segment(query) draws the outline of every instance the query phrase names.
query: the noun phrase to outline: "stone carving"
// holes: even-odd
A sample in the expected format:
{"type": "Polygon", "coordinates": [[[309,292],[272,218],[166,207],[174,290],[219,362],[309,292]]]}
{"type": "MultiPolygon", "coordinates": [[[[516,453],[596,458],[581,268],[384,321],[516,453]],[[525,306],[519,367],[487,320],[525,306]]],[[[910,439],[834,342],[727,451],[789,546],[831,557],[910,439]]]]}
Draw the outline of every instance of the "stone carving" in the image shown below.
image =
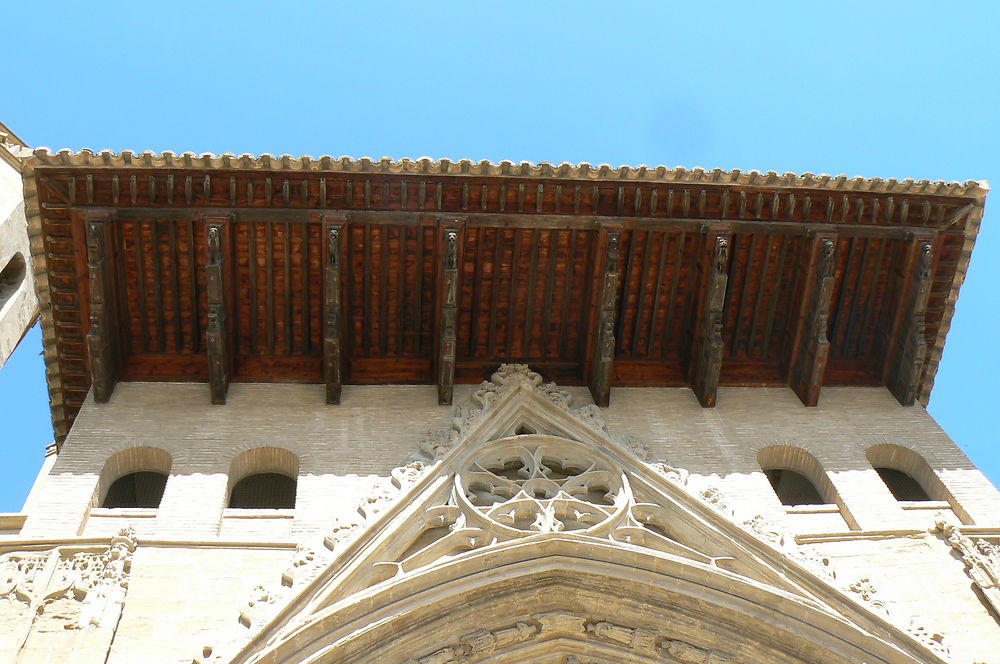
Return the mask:
{"type": "Polygon", "coordinates": [[[931,532],[939,535],[951,546],[955,554],[964,564],[966,573],[970,578],[981,596],[996,619],[1000,620],[1000,542],[992,542],[984,538],[973,539],[963,534],[959,527],[946,521],[944,515],[939,515],[931,532]]]}
{"type": "MultiPolygon", "coordinates": [[[[272,586],[259,585],[254,588],[250,597],[239,613],[238,623],[249,629],[267,622],[290,597],[295,589],[302,587],[314,579],[332,560],[340,549],[361,532],[365,524],[378,516],[423,476],[430,466],[419,460],[391,470],[389,481],[375,488],[358,503],[359,519],[335,523],[322,537],[309,543],[298,545],[287,569],[283,572],[279,583],[272,586]]],[[[205,662],[216,661],[222,655],[217,652],[213,657],[206,656],[195,658],[194,662],[205,662]]]]}
{"type": "Polygon", "coordinates": [[[652,468],[672,482],[683,486],[687,485],[690,473],[686,469],[672,466],[666,463],[658,462],[650,464],[652,468]]]}
{"type": "Polygon", "coordinates": [[[34,600],[34,592],[36,576],[45,564],[48,556],[47,554],[32,554],[12,553],[0,557],[0,599],[9,599],[29,604],[34,600]]]}
{"type": "Polygon", "coordinates": [[[645,461],[652,457],[651,452],[642,441],[633,436],[618,437],[611,433],[599,407],[592,404],[573,409],[571,395],[553,383],[543,383],[542,377],[524,364],[502,364],[492,375],[489,381],[483,381],[464,403],[456,407],[451,427],[441,431],[429,432],[417,451],[411,456],[411,460],[427,462],[437,461],[446,455],[464,436],[481,423],[502,399],[507,394],[523,387],[533,391],[602,434],[611,438],[631,451],[645,461]]]}
{"type": "Polygon", "coordinates": [[[13,611],[15,617],[25,619],[24,627],[16,641],[18,652],[23,651],[36,634],[84,630],[92,628],[113,628],[119,619],[127,590],[132,556],[137,543],[133,531],[128,527],[111,539],[108,546],[58,547],[42,552],[6,554],[0,558],[0,615],[13,611]]]}
{"type": "MultiPolygon", "coordinates": [[[[687,664],[740,664],[741,660],[735,659],[711,649],[699,647],[666,634],[657,628],[641,626],[626,626],[605,620],[590,619],[585,616],[563,611],[555,611],[533,615],[523,621],[495,630],[480,630],[463,636],[456,642],[421,657],[405,660],[402,664],[465,664],[480,661],[512,645],[555,638],[567,638],[582,641],[597,641],[626,651],[653,657],[668,657],[669,661],[687,664]]],[[[584,656],[568,655],[556,661],[594,664],[607,661],[584,656]]]]}
{"type": "Polygon", "coordinates": [[[471,507],[497,524],[524,531],[545,532],[587,529],[610,518],[627,498],[621,472],[610,469],[595,457],[587,455],[577,446],[564,446],[560,449],[551,444],[537,444],[526,446],[516,442],[498,449],[492,448],[473,462],[459,478],[465,499],[471,507]]]}

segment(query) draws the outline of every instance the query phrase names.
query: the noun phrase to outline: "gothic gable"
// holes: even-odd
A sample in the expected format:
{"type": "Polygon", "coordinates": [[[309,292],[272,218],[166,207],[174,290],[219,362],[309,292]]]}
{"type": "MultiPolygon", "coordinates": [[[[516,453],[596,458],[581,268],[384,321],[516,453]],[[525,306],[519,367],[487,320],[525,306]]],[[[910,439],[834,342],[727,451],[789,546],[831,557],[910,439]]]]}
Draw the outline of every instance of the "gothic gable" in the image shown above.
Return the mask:
{"type": "Polygon", "coordinates": [[[214,655],[220,661],[289,664],[349,662],[448,664],[455,662],[681,662],[725,664],[731,662],[941,662],[938,657],[881,617],[852,601],[803,564],[762,541],[675,482],[683,473],[645,460],[649,453],[633,439],[614,439],[594,406],[573,410],[567,394],[521,365],[506,365],[476,391],[469,404],[458,409],[452,429],[431,438],[395,477],[403,492],[399,501],[373,501],[370,521],[312,580],[285,578],[296,589],[276,614],[243,620],[257,632],[235,652],[214,655]]]}

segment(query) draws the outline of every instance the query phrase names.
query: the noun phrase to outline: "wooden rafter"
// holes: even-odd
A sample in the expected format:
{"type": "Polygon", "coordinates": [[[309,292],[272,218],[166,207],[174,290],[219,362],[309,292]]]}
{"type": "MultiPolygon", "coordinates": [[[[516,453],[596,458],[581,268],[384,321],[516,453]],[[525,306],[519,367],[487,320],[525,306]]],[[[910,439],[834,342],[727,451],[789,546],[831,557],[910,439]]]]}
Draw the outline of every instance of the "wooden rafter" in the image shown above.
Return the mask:
{"type": "Polygon", "coordinates": [[[789,366],[789,384],[805,406],[817,406],[830,347],[828,338],[829,312],[835,277],[836,261],[836,232],[823,230],[812,235],[802,266],[802,291],[799,301],[799,308],[789,366]]]}
{"type": "Polygon", "coordinates": [[[703,407],[715,407],[724,349],[722,333],[729,270],[731,234],[728,226],[707,224],[702,228],[702,248],[699,255],[698,280],[701,292],[700,305],[695,320],[690,361],[690,378],[693,391],[703,407]]]}
{"type": "Polygon", "coordinates": [[[910,277],[902,302],[902,316],[895,351],[891,357],[887,383],[890,390],[899,402],[906,407],[914,404],[919,388],[920,380],[927,353],[925,316],[932,283],[933,247],[931,240],[926,237],[914,236],[911,240],[910,249],[907,253],[910,277]]]}
{"type": "Polygon", "coordinates": [[[343,379],[342,352],[342,311],[341,298],[342,246],[346,224],[346,218],[341,216],[324,217],[324,225],[326,241],[326,252],[324,305],[325,309],[324,324],[323,362],[324,380],[326,384],[326,404],[340,404],[343,379]]]}
{"type": "Polygon", "coordinates": [[[601,238],[598,244],[598,248],[603,248],[603,256],[599,264],[597,292],[597,309],[594,317],[593,348],[588,384],[595,404],[606,407],[610,401],[610,383],[615,354],[616,339],[615,332],[618,321],[618,296],[620,276],[618,267],[621,239],[621,226],[604,225],[600,230],[601,238]]]}
{"type": "Polygon", "coordinates": [[[106,210],[90,210],[84,214],[87,248],[87,261],[90,291],[90,323],[87,339],[94,400],[100,404],[109,401],[120,374],[120,352],[114,271],[112,256],[111,226],[113,222],[112,214],[106,210]]]}
{"type": "MultiPolygon", "coordinates": [[[[86,395],[101,354],[87,349],[108,330],[90,326],[91,292],[79,281],[90,270],[84,214],[108,212],[114,220],[105,242],[114,275],[118,368],[121,380],[207,380],[209,357],[225,380],[326,381],[333,401],[338,384],[390,383],[439,384],[444,397],[450,383],[481,380],[501,362],[526,362],[563,384],[592,384],[599,396],[611,385],[694,385],[704,403],[715,391],[713,385],[790,385],[809,403],[818,396],[823,353],[816,294],[825,292],[813,265],[818,231],[835,229],[838,249],[835,303],[831,303],[827,381],[851,385],[902,384],[902,338],[915,339],[910,292],[916,256],[907,234],[927,236],[935,250],[924,334],[940,347],[974,223],[968,222],[984,194],[979,188],[829,181],[723,178],[687,172],[679,179],[640,170],[574,173],[562,167],[512,170],[471,164],[412,165],[302,161],[301,168],[264,159],[254,164],[167,158],[159,165],[106,155],[80,164],[52,155],[34,163],[35,215],[49,286],[51,352],[58,356],[57,431],[61,437],[86,395]],[[213,303],[213,330],[226,342],[206,353],[206,226],[210,215],[226,223],[220,242],[222,297],[213,303]],[[455,309],[445,306],[441,221],[460,216],[455,309]],[[706,224],[724,226],[732,255],[723,289],[705,268],[713,259],[701,228],[706,224]],[[342,218],[339,310],[327,306],[328,219],[342,218]],[[619,228],[621,245],[615,310],[602,307],[606,230],[619,228]],[[703,306],[711,300],[710,280],[729,313],[703,306]],[[722,364],[715,321],[726,341],[722,364]],[[601,339],[609,314],[616,320],[601,339]]],[[[917,374],[926,391],[934,367],[917,374]]]]}
{"type": "Polygon", "coordinates": [[[208,370],[212,404],[225,404],[228,387],[231,377],[231,354],[229,346],[227,288],[225,257],[228,246],[227,237],[229,232],[230,220],[228,215],[206,215],[208,244],[206,274],[208,312],[206,330],[206,337],[208,357],[208,370]]]}
{"type": "Polygon", "coordinates": [[[457,343],[458,267],[462,230],[464,219],[441,219],[439,223],[439,243],[440,249],[438,263],[439,322],[436,363],[436,379],[438,394],[438,403],[442,405],[452,405],[453,399],[457,343]]]}

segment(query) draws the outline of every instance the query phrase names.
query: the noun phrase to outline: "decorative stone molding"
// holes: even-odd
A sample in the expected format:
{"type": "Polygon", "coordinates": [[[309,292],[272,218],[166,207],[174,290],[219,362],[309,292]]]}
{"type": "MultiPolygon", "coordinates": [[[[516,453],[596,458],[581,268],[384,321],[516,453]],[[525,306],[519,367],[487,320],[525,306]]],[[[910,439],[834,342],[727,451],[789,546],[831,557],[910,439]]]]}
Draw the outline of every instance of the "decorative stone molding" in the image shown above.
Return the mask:
{"type": "Polygon", "coordinates": [[[979,538],[973,539],[965,535],[959,527],[947,521],[944,515],[939,515],[931,532],[943,538],[952,548],[955,554],[964,564],[966,573],[996,619],[1000,621],[1000,538],[979,538]]]}
{"type": "MultiPolygon", "coordinates": [[[[601,643],[623,651],[653,657],[667,657],[668,661],[695,664],[740,664],[742,661],[706,648],[699,647],[676,638],[654,627],[631,627],[563,611],[534,614],[527,619],[496,630],[481,630],[464,635],[457,642],[420,657],[406,660],[401,664],[473,664],[507,648],[524,643],[558,638],[601,643]]],[[[606,661],[572,655],[559,657],[559,662],[591,662],[606,661]]]]}
{"type": "MultiPolygon", "coordinates": [[[[839,590],[885,620],[889,614],[869,578],[842,584],[827,559],[767,522],[763,516],[739,517],[718,487],[691,480],[688,471],[661,461],[648,463],[648,449],[635,437],[612,437],[597,407],[572,408],[570,395],[523,365],[504,365],[456,409],[451,428],[428,438],[409,464],[397,468],[358,505],[358,518],[338,523],[322,540],[298,548],[279,585],[257,587],[238,621],[269,648],[312,623],[309,614],[278,613],[296,596],[296,606],[333,606],[361,592],[385,592],[479,555],[487,566],[492,551],[501,556],[506,543],[564,533],[570,543],[578,536],[628,555],[663,554],[678,564],[681,559],[733,574],[756,586],[805,596],[811,602],[828,602],[828,612],[853,617],[851,603],[834,598],[839,590]],[[691,503],[691,497],[704,501],[728,521],[778,553],[778,558],[691,503]],[[830,590],[815,585],[801,572],[791,573],[782,556],[823,581],[830,590]],[[330,567],[340,554],[349,555],[350,569],[330,567]],[[327,585],[313,583],[323,573],[327,585]]],[[[500,649],[554,637],[558,633],[634,653],[637,658],[696,664],[730,664],[738,660],[640,626],[632,627],[562,612],[551,612],[512,622],[499,630],[470,632],[454,643],[404,662],[408,664],[446,664],[477,661],[500,649]]],[[[237,629],[221,638],[224,648],[204,648],[195,663],[247,661],[247,632],[237,629]]],[[[907,631],[919,642],[941,654],[943,637],[914,622],[891,618],[900,640],[907,631]]],[[[603,659],[566,654],[554,662],[598,663],[603,659]]],[[[878,629],[892,629],[883,621],[878,629]]]]}
{"type": "Polygon", "coordinates": [[[127,591],[132,557],[137,544],[134,531],[127,527],[113,537],[106,547],[84,546],[65,546],[32,553],[11,553],[0,556],[0,599],[12,600],[0,609],[0,618],[24,619],[24,628],[18,637],[18,652],[23,651],[37,632],[62,632],[106,628],[111,631],[119,620],[127,591]]]}
{"type": "MultiPolygon", "coordinates": [[[[736,513],[727,503],[721,491],[713,484],[695,494],[722,514],[738,523],[760,540],[768,544],[807,569],[829,584],[901,628],[926,647],[946,658],[950,657],[950,649],[943,634],[928,628],[915,618],[898,615],[896,611],[891,611],[886,602],[876,596],[877,588],[869,578],[865,577],[849,582],[838,581],[836,570],[829,559],[802,545],[797,544],[794,538],[759,514],[741,521],[736,513]]],[[[682,476],[678,469],[666,466],[660,471],[661,464],[653,464],[660,472],[678,477],[682,476]]],[[[993,546],[993,551],[1000,551],[1000,547],[993,546]]],[[[686,482],[674,481],[686,487],[686,482]]],[[[1000,592],[994,581],[994,591],[1000,592]]],[[[954,531],[954,526],[944,525],[954,531]]],[[[1000,570],[999,565],[993,570],[1000,570]]]]}
{"type": "Polygon", "coordinates": [[[444,456],[475,427],[488,417],[505,396],[516,390],[529,389],[601,434],[615,441],[646,462],[652,455],[647,446],[638,438],[630,435],[618,436],[612,434],[598,406],[591,404],[576,408],[572,407],[572,396],[552,382],[544,383],[542,377],[524,364],[502,364],[488,381],[483,381],[464,403],[456,408],[451,427],[440,431],[430,433],[410,459],[428,462],[440,460],[444,456]]]}

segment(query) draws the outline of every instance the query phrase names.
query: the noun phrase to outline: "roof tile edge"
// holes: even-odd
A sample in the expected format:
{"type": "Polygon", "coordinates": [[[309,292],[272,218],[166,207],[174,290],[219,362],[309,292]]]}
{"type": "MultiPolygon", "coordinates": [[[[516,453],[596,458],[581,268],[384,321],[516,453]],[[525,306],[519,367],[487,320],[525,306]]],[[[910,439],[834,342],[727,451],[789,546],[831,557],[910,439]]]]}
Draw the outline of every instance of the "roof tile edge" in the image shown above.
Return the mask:
{"type": "Polygon", "coordinates": [[[380,174],[551,178],[579,180],[664,182],[686,184],[751,186],[908,195],[973,197],[982,202],[990,188],[986,181],[949,182],[940,180],[886,179],[857,176],[768,172],[658,166],[654,167],[581,163],[575,165],[565,162],[561,164],[501,161],[495,164],[487,160],[480,161],[420,158],[416,160],[384,157],[380,159],[324,156],[319,157],[263,154],[259,155],[225,153],[221,155],[146,151],[138,153],[128,150],[120,152],[63,149],[55,152],[41,146],[33,151],[31,158],[35,166],[58,167],[195,168],[229,170],[268,170],[310,172],[335,172],[380,174]]]}

